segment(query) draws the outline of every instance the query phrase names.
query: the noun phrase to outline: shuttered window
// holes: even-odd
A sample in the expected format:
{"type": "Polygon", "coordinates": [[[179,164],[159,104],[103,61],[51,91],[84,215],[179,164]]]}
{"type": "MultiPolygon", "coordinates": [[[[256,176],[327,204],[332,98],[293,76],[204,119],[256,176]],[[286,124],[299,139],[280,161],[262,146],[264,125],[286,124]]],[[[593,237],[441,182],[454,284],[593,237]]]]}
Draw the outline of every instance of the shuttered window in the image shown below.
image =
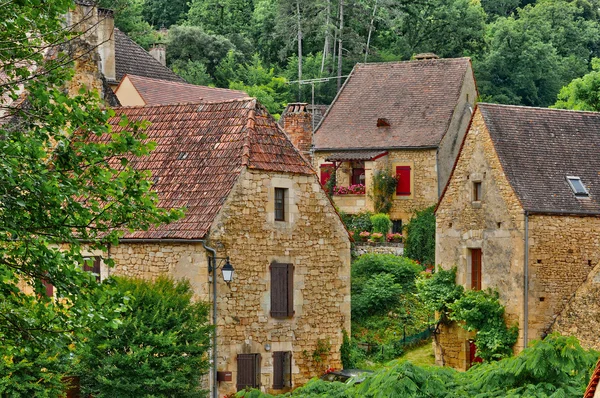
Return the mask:
{"type": "Polygon", "coordinates": [[[398,179],[397,187],[396,191],[396,195],[407,196],[411,194],[411,166],[396,166],[396,176],[398,179]]]}
{"type": "Polygon", "coordinates": [[[275,221],[285,221],[285,198],[287,189],[283,188],[275,188],[275,199],[274,203],[275,213],[275,221]]]}
{"type": "Polygon", "coordinates": [[[320,166],[320,181],[322,186],[325,186],[331,177],[332,174],[334,170],[334,165],[330,163],[325,163],[321,165],[320,166]]]}
{"type": "Polygon", "coordinates": [[[100,265],[101,261],[101,257],[97,256],[93,256],[95,257],[88,257],[84,259],[84,263],[83,270],[95,274],[97,282],[101,282],[101,276],[100,278],[101,270],[100,265]]]}
{"type": "Polygon", "coordinates": [[[247,388],[260,388],[260,364],[261,358],[260,354],[237,354],[237,378],[236,387],[238,391],[247,388]]]}
{"type": "Polygon", "coordinates": [[[292,264],[278,263],[272,263],[270,267],[271,279],[271,316],[275,318],[285,318],[294,316],[293,303],[293,276],[294,268],[292,264]]]}
{"type": "Polygon", "coordinates": [[[481,249],[471,249],[471,290],[481,290],[481,274],[482,266],[481,268],[482,260],[482,253],[481,249]]]}
{"type": "Polygon", "coordinates": [[[279,352],[273,352],[273,389],[281,389],[291,387],[291,352],[287,351],[281,351],[279,352]]]}
{"type": "Polygon", "coordinates": [[[51,297],[54,295],[54,287],[50,282],[46,280],[42,280],[42,283],[45,287],[45,292],[46,296],[51,297]]]}

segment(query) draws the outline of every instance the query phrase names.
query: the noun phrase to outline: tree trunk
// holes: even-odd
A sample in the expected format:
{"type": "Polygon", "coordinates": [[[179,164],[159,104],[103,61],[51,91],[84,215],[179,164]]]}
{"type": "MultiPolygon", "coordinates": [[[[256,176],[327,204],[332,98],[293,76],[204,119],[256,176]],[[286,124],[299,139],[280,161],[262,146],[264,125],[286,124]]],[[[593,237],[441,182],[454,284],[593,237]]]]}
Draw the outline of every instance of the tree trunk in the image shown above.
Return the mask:
{"type": "Polygon", "coordinates": [[[342,47],[343,42],[342,37],[343,39],[343,16],[344,16],[343,12],[344,0],[340,0],[339,7],[340,24],[339,27],[338,50],[338,60],[337,89],[338,93],[341,87],[342,65],[342,51],[343,45],[342,47]]]}
{"type": "Polygon", "coordinates": [[[372,17],[371,19],[369,28],[365,54],[365,63],[367,63],[368,56],[370,43],[371,36],[373,28],[374,20],[376,14],[377,6],[377,0],[375,0],[375,2],[372,17]]]}
{"type": "Polygon", "coordinates": [[[297,24],[297,30],[298,52],[298,101],[301,101],[301,88],[302,86],[300,81],[302,80],[302,31],[300,11],[300,0],[296,0],[297,24]]]}
{"type": "Polygon", "coordinates": [[[324,48],[322,57],[322,61],[320,73],[322,74],[324,70],[325,62],[326,59],[329,52],[329,48],[330,44],[329,45],[330,27],[329,28],[330,20],[330,12],[331,0],[327,0],[326,15],[325,33],[324,44],[324,48]]]}

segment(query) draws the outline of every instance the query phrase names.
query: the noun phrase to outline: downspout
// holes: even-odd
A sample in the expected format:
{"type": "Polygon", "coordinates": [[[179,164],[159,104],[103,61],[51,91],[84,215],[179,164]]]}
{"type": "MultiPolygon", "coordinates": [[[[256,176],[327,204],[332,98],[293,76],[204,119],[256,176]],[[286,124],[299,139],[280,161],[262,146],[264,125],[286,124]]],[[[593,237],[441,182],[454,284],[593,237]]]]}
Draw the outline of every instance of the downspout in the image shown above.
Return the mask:
{"type": "Polygon", "coordinates": [[[214,328],[213,335],[213,345],[212,349],[213,359],[213,386],[212,390],[213,394],[213,398],[218,398],[218,394],[217,365],[217,297],[216,258],[216,250],[208,245],[207,247],[205,240],[199,240],[205,250],[209,251],[212,255],[211,259],[208,260],[212,262],[212,264],[209,264],[209,268],[212,268],[213,300],[213,324],[214,328]]]}
{"type": "Polygon", "coordinates": [[[524,289],[523,294],[524,300],[523,307],[524,321],[523,334],[524,344],[523,349],[527,348],[528,338],[528,295],[529,285],[528,281],[529,277],[529,269],[528,265],[529,257],[528,248],[529,226],[529,215],[528,211],[525,211],[524,216],[525,216],[524,231],[524,289]]]}
{"type": "Polygon", "coordinates": [[[441,184],[439,168],[439,146],[436,150],[436,171],[438,190],[438,202],[441,195],[441,184]]]}

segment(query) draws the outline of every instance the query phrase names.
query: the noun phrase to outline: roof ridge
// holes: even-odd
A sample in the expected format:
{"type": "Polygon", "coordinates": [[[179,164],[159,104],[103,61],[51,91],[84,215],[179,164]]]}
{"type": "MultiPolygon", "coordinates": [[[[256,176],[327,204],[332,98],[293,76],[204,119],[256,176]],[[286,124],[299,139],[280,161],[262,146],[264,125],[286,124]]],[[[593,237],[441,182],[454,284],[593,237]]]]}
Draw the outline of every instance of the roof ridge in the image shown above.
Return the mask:
{"type": "Polygon", "coordinates": [[[251,133],[255,131],[256,113],[256,99],[253,99],[249,104],[249,109],[247,117],[247,121],[245,134],[243,142],[242,159],[242,166],[248,167],[250,163],[250,153],[251,147],[250,143],[251,137],[250,138],[251,133]]]}
{"type": "Polygon", "coordinates": [[[222,104],[236,102],[247,102],[256,101],[256,98],[252,97],[246,97],[242,98],[238,98],[225,100],[209,101],[202,101],[204,100],[189,102],[185,102],[168,104],[146,105],[136,105],[126,106],[110,107],[113,109],[124,109],[147,108],[154,108],[169,107],[189,105],[215,104],[222,104]]]}
{"type": "Polygon", "coordinates": [[[460,60],[471,60],[471,57],[457,57],[453,58],[442,58],[436,59],[414,60],[393,61],[377,62],[366,62],[368,63],[361,62],[357,62],[354,66],[364,67],[384,65],[396,65],[412,63],[441,62],[452,62],[460,60]]]}
{"type": "Polygon", "coordinates": [[[241,90],[236,90],[224,88],[199,85],[194,84],[183,81],[172,81],[163,79],[144,76],[133,74],[128,72],[125,76],[148,80],[164,82],[162,83],[166,84],[183,85],[218,91],[224,91],[237,92],[247,94],[241,90]]]}
{"type": "Polygon", "coordinates": [[[529,106],[523,105],[503,104],[480,102],[476,104],[477,106],[482,105],[485,107],[489,106],[494,107],[517,108],[536,110],[552,111],[556,111],[572,113],[579,113],[600,115],[600,112],[596,111],[589,111],[577,110],[554,108],[529,106]]]}

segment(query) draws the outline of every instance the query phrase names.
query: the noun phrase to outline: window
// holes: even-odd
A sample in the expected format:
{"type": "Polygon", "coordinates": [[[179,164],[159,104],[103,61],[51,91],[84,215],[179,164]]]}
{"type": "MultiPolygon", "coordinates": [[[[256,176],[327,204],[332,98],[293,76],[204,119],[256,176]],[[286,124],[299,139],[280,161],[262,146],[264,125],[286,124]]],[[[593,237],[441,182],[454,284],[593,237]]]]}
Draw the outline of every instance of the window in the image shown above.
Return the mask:
{"type": "Polygon", "coordinates": [[[325,186],[331,177],[331,175],[335,172],[334,165],[330,163],[325,163],[320,165],[320,181],[322,186],[325,186]]]}
{"type": "Polygon", "coordinates": [[[46,296],[51,297],[54,295],[54,286],[48,281],[44,279],[43,281],[42,279],[42,283],[45,287],[45,292],[46,296]]]}
{"type": "Polygon", "coordinates": [[[580,178],[580,177],[571,176],[567,176],[567,179],[576,197],[589,197],[589,194],[587,190],[583,184],[580,178]]]}
{"type": "Polygon", "coordinates": [[[482,182],[480,181],[476,181],[474,182],[473,183],[473,201],[481,201],[482,195],[482,182]]]}
{"type": "Polygon", "coordinates": [[[470,249],[471,265],[471,290],[481,290],[482,263],[482,253],[481,249],[470,249]]]}
{"type": "Polygon", "coordinates": [[[392,223],[392,233],[400,233],[404,232],[402,230],[403,223],[402,225],[402,220],[393,220],[392,223]]]}
{"type": "Polygon", "coordinates": [[[365,169],[363,168],[353,168],[352,171],[352,182],[351,180],[352,185],[363,184],[364,186],[365,182],[365,169]]]}
{"type": "Polygon", "coordinates": [[[270,267],[271,279],[271,316],[274,318],[286,318],[294,316],[293,303],[293,276],[294,268],[292,264],[278,263],[272,263],[270,267]]]}
{"type": "Polygon", "coordinates": [[[287,190],[286,188],[275,188],[275,221],[286,221],[285,214],[285,202],[287,190]]]}
{"type": "Polygon", "coordinates": [[[84,264],[83,269],[84,271],[93,273],[96,277],[96,281],[99,282],[101,281],[101,270],[100,266],[101,261],[101,257],[97,256],[93,256],[95,257],[88,257],[84,258],[84,264]]]}
{"type": "Polygon", "coordinates": [[[411,195],[411,166],[396,166],[396,176],[398,180],[396,192],[396,195],[403,196],[407,196],[411,195]]]}
{"type": "Polygon", "coordinates": [[[236,386],[238,391],[247,388],[260,388],[260,366],[261,358],[260,354],[237,354],[237,379],[236,386]]]}
{"type": "Polygon", "coordinates": [[[292,386],[291,379],[291,352],[288,351],[284,352],[273,352],[273,389],[279,389],[288,388],[292,386]]]}

